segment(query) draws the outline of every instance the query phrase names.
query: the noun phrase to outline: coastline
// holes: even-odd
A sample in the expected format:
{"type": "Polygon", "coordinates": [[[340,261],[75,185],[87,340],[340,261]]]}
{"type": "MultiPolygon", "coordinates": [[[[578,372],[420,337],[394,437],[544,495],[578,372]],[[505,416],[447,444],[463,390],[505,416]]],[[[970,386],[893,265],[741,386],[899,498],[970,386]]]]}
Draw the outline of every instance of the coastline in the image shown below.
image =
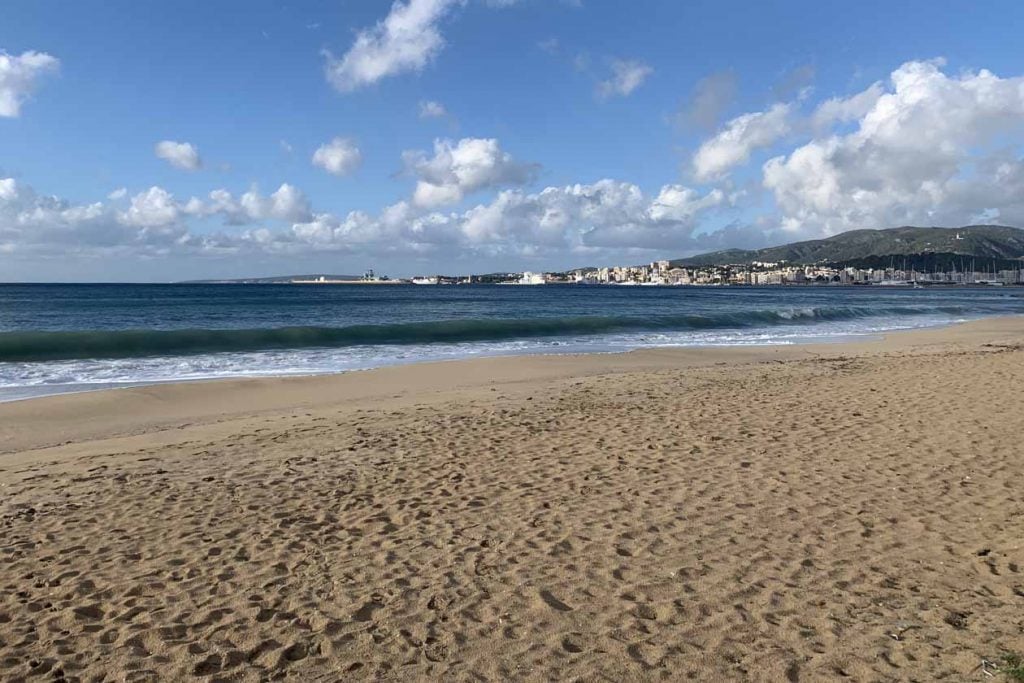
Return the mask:
{"type": "MultiPolygon", "coordinates": [[[[957,325],[968,321],[952,321],[926,325],[864,331],[837,332],[823,335],[810,333],[805,336],[797,334],[771,341],[712,341],[685,343],[648,344],[639,341],[635,344],[607,342],[605,347],[600,341],[589,345],[560,342],[556,345],[513,350],[482,348],[447,357],[444,352],[413,359],[397,358],[381,358],[375,363],[331,370],[321,369],[254,372],[250,374],[191,376],[176,378],[142,379],[127,379],[114,381],[56,385],[36,384],[0,388],[0,404],[63,395],[130,388],[199,382],[327,376],[374,370],[390,367],[511,357],[605,355],[666,349],[698,349],[777,347],[854,343],[879,338],[887,334],[916,330],[937,329],[957,325]]],[[[307,351],[311,348],[304,347],[296,350],[307,351]]],[[[101,357],[93,360],[109,360],[101,357]]]]}
{"type": "Polygon", "coordinates": [[[829,355],[856,355],[933,348],[1024,332],[1024,316],[1001,316],[943,326],[891,331],[849,341],[778,345],[648,348],[602,353],[568,353],[501,355],[393,365],[335,373],[172,381],[65,393],[0,402],[0,456],[17,451],[34,450],[72,442],[176,429],[185,426],[229,421],[245,414],[318,408],[330,409],[343,404],[385,404],[398,401],[404,406],[438,392],[462,392],[535,383],[565,381],[574,377],[691,368],[728,364],[745,365],[829,355]]]}
{"type": "Polygon", "coordinates": [[[876,340],[805,346],[642,350],[619,354],[503,357],[391,367],[341,375],[183,383],[48,397],[0,405],[0,585],[0,677],[20,678],[56,670],[85,679],[136,672],[149,678],[451,680],[824,680],[981,680],[980,662],[1024,649],[1024,464],[1018,456],[1020,407],[1024,394],[1024,315],[890,334],[876,340]]]}
{"type": "Polygon", "coordinates": [[[92,315],[88,289],[69,286],[54,296],[53,310],[35,294],[16,298],[15,326],[0,336],[0,401],[30,399],[43,395],[183,381],[329,374],[397,365],[489,356],[613,352],[647,348],[822,343],[901,329],[944,325],[977,318],[1021,313],[1021,298],[1008,292],[866,292],[863,288],[825,289],[805,288],[793,294],[774,293],[767,287],[745,292],[716,288],[686,293],[632,293],[581,287],[564,296],[507,292],[509,288],[485,288],[473,293],[424,293],[422,286],[374,298],[372,306],[357,292],[309,295],[286,288],[247,288],[240,297],[217,288],[149,291],[145,288],[113,288],[100,298],[92,315]],[[238,308],[229,325],[223,316],[230,305],[238,308]],[[189,320],[177,318],[188,300],[189,320]]]}
{"type": "Polygon", "coordinates": [[[428,357],[411,360],[383,360],[378,364],[333,370],[302,370],[231,375],[201,376],[145,380],[130,380],[59,385],[27,385],[20,387],[3,387],[14,395],[0,393],[0,405],[12,402],[35,400],[59,396],[178,384],[324,377],[417,365],[444,364],[502,358],[557,356],[602,356],[641,352],[648,350],[677,349],[697,350],[704,349],[782,347],[855,343],[866,341],[892,333],[923,329],[936,329],[963,324],[955,322],[907,329],[880,330],[876,332],[852,333],[810,341],[757,342],[743,343],[730,342],[683,345],[607,347],[603,349],[598,345],[596,350],[551,347],[519,350],[486,350],[455,357],[428,357]],[[25,392],[19,396],[14,390],[25,392]]]}
{"type": "Polygon", "coordinates": [[[600,353],[563,353],[502,355],[430,361],[329,374],[174,381],[64,393],[0,402],[0,457],[13,452],[35,450],[71,441],[149,432],[206,423],[227,421],[247,414],[332,407],[344,403],[415,402],[434,392],[456,392],[536,382],[555,382],[583,376],[705,367],[715,365],[747,365],[833,353],[858,354],[940,346],[1024,331],[1024,316],[1007,315],[947,326],[889,332],[851,341],[777,345],[648,348],[600,353]]]}

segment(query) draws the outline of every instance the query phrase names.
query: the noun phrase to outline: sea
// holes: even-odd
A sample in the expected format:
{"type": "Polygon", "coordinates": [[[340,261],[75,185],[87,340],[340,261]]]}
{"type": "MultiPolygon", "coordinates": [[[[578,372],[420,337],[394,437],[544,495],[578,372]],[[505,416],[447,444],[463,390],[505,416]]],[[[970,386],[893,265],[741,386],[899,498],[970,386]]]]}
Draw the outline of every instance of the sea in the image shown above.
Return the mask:
{"type": "Polygon", "coordinates": [[[622,352],[642,348],[773,345],[844,341],[879,335],[889,331],[941,326],[993,316],[1024,314],[1024,287],[923,288],[871,286],[673,287],[553,285],[534,286],[452,285],[35,284],[4,284],[0,286],[0,402],[52,394],[168,382],[246,377],[339,373],[399,364],[506,355],[622,352]]]}

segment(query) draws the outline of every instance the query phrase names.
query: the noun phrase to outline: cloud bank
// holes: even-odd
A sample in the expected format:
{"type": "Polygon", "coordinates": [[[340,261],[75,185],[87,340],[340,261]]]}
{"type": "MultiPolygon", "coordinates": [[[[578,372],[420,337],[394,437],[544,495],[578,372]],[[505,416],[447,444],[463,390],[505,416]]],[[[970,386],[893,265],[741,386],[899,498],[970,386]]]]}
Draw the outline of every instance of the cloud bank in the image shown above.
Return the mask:
{"type": "MultiPolygon", "coordinates": [[[[912,61],[897,67],[888,77],[857,92],[814,101],[804,96],[733,117],[707,136],[688,161],[693,182],[670,180],[654,190],[616,178],[534,187],[541,166],[515,158],[496,138],[437,139],[430,150],[406,150],[401,159],[408,194],[376,211],[319,209],[298,187],[284,182],[268,195],[253,187],[240,193],[218,188],[201,197],[180,197],[161,186],[114,190],[104,201],[78,203],[42,194],[17,178],[0,176],[0,254],[77,254],[180,255],[349,253],[374,256],[399,254],[450,259],[466,253],[580,263],[633,255],[638,260],[682,255],[699,250],[823,236],[848,229],[906,224],[959,225],[982,219],[1024,226],[1024,77],[1001,77],[987,70],[948,74],[941,61],[912,61]]],[[[321,146],[313,160],[330,173],[347,173],[359,148],[341,137],[321,146]]]]}

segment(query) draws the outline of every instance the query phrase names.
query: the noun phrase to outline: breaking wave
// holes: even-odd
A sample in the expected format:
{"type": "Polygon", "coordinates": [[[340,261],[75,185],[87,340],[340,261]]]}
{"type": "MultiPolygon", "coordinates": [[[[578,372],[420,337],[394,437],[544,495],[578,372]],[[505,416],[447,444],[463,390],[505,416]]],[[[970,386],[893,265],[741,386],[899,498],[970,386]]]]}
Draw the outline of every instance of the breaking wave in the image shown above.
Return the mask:
{"type": "Polygon", "coordinates": [[[139,358],[161,356],[189,356],[202,354],[389,345],[413,345],[474,342],[493,342],[550,337],[583,336],[636,332],[680,332],[702,330],[787,326],[880,317],[893,318],[933,315],[956,316],[968,312],[963,307],[911,306],[887,308],[846,306],[737,311],[699,315],[538,317],[525,319],[449,320],[412,323],[334,327],[290,327],[243,329],[204,329],[89,331],[17,331],[0,333],[0,362],[32,362],[89,359],[139,358]]]}

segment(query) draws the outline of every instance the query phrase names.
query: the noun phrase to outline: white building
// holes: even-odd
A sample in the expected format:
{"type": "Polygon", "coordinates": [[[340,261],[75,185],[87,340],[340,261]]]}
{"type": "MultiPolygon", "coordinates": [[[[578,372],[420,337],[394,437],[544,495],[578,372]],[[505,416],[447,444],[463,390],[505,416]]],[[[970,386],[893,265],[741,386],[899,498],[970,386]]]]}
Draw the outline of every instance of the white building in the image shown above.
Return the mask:
{"type": "Polygon", "coordinates": [[[544,275],[539,273],[528,272],[524,272],[518,284],[523,285],[544,285],[546,282],[544,275]]]}

